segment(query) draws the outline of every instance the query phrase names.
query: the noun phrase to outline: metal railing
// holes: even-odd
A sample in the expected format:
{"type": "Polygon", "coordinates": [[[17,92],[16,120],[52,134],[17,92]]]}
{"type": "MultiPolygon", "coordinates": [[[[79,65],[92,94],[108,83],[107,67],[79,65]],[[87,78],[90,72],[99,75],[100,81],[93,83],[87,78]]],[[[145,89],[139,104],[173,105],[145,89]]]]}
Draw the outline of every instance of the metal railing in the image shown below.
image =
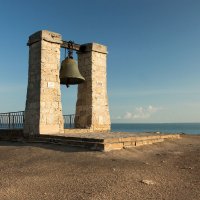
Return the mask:
{"type": "Polygon", "coordinates": [[[20,111],[16,112],[12,112],[4,113],[0,113],[0,128],[3,129],[16,129],[23,128],[24,120],[24,111],[20,111]]]}
{"type": "Polygon", "coordinates": [[[73,114],[69,114],[71,115],[63,115],[64,123],[64,129],[70,128],[74,128],[74,123],[75,115],[73,114]]]}
{"type": "MultiPolygon", "coordinates": [[[[0,113],[0,129],[23,129],[24,121],[24,111],[20,111],[16,112],[12,112],[4,113],[0,113]]],[[[75,115],[73,114],[69,114],[71,115],[63,115],[64,123],[64,127],[65,129],[70,128],[74,128],[74,121],[75,115]]]]}

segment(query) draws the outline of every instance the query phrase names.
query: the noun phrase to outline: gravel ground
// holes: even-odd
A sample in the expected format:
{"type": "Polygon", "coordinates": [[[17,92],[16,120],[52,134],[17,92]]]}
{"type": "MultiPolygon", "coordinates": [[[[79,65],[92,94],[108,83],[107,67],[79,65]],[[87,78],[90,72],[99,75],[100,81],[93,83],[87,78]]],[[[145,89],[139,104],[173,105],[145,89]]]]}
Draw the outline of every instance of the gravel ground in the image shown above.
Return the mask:
{"type": "Polygon", "coordinates": [[[0,200],[64,200],[80,200],[84,199],[89,200],[123,200],[142,200],[146,199],[163,200],[200,200],[200,136],[184,136],[181,140],[166,141],[162,143],[139,147],[117,151],[105,152],[94,152],[81,149],[55,145],[45,144],[34,144],[7,142],[0,141],[0,200]]]}

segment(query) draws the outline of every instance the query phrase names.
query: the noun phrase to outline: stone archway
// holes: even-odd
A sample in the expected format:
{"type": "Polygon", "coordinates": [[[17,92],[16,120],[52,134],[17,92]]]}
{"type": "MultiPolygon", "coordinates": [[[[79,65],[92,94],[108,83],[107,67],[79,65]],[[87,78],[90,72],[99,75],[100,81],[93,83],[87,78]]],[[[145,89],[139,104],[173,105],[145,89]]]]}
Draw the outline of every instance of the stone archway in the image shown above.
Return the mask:
{"type": "MultiPolygon", "coordinates": [[[[29,47],[29,63],[28,82],[26,104],[25,112],[24,133],[25,136],[44,134],[57,134],[64,133],[61,98],[59,72],[60,60],[60,48],[65,46],[60,34],[44,30],[35,33],[29,37],[28,45],[29,47]]],[[[108,106],[106,79],[106,60],[107,50],[105,46],[94,43],[82,45],[84,51],[78,52],[78,63],[80,72],[86,79],[85,83],[78,86],[78,96],[76,105],[75,126],[77,128],[81,128],[88,129],[92,131],[105,131],[110,130],[110,116],[108,106]]]]}

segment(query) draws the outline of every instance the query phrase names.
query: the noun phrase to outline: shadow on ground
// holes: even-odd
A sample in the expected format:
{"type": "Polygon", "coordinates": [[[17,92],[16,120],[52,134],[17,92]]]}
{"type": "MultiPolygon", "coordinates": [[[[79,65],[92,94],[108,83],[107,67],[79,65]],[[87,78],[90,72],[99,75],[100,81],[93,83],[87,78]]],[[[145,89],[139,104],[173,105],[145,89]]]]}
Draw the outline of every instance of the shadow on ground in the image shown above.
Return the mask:
{"type": "Polygon", "coordinates": [[[21,147],[19,146],[24,147],[33,147],[47,149],[56,151],[65,152],[71,152],[69,153],[76,152],[89,152],[92,150],[81,148],[82,147],[73,146],[75,147],[71,146],[62,145],[54,143],[35,143],[23,141],[24,142],[12,141],[0,141],[0,146],[4,146],[21,147]]]}

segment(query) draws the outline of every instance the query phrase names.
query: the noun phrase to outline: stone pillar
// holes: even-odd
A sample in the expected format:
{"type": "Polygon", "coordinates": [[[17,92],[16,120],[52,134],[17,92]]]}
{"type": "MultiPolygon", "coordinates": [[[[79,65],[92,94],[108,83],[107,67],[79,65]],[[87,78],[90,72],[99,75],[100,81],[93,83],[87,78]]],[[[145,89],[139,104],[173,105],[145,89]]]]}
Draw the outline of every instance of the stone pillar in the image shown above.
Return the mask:
{"type": "Polygon", "coordinates": [[[59,75],[60,57],[60,53],[61,35],[53,32],[42,30],[30,36],[28,44],[29,46],[29,62],[28,83],[26,103],[25,113],[24,132],[24,136],[35,136],[41,134],[53,134],[60,133],[64,132],[61,100],[60,83],[59,75]]]}
{"type": "Polygon", "coordinates": [[[83,45],[84,49],[85,49],[84,53],[78,53],[78,63],[79,69],[81,73],[84,77],[86,81],[78,86],[78,94],[76,106],[75,125],[76,128],[86,128],[91,129],[94,131],[105,131],[110,130],[110,117],[108,105],[107,89],[106,70],[107,47],[99,44],[93,43],[83,45]]]}

